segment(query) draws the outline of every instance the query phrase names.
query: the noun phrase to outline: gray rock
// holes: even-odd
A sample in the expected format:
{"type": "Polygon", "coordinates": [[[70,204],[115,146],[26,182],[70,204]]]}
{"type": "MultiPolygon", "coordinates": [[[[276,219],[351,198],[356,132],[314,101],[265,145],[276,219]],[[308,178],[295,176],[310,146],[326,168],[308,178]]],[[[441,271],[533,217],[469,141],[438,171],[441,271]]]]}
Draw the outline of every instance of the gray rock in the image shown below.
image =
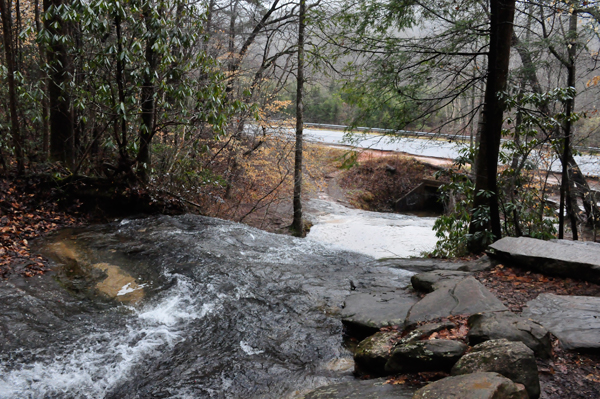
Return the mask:
{"type": "Polygon", "coordinates": [[[398,268],[417,273],[439,270],[458,270],[469,266],[469,262],[464,262],[462,261],[456,262],[438,259],[420,258],[384,258],[367,263],[368,266],[380,266],[398,268]]]}
{"type": "Polygon", "coordinates": [[[562,347],[571,350],[596,350],[600,348],[600,298],[596,297],[574,296],[562,296],[551,294],[540,294],[537,298],[527,303],[522,315],[538,322],[558,338],[562,347]]]}
{"type": "Polygon", "coordinates": [[[510,379],[514,382],[524,385],[530,399],[537,399],[540,395],[540,385],[537,365],[533,351],[520,342],[511,342],[505,339],[487,341],[475,346],[456,363],[451,371],[452,375],[458,375],[469,374],[477,372],[496,372],[510,379]]]}
{"type": "Polygon", "coordinates": [[[508,309],[486,288],[473,277],[467,277],[453,284],[447,285],[429,294],[411,308],[406,318],[405,326],[409,326],[421,321],[426,321],[441,317],[446,317],[452,315],[469,315],[482,312],[504,311],[508,309]]]}
{"type": "Polygon", "coordinates": [[[470,345],[475,345],[489,340],[502,339],[506,339],[509,341],[518,341],[523,343],[535,352],[536,356],[547,358],[551,355],[551,344],[549,332],[540,324],[534,321],[509,312],[497,312],[495,313],[481,313],[473,315],[468,319],[469,331],[467,335],[470,345]]]}
{"type": "Polygon", "coordinates": [[[305,395],[303,399],[411,399],[416,389],[401,385],[386,384],[386,379],[376,379],[374,380],[355,380],[338,384],[321,387],[305,395]]]}
{"type": "Polygon", "coordinates": [[[414,289],[426,292],[431,292],[444,286],[450,284],[454,284],[458,281],[470,275],[468,272],[449,270],[438,270],[434,271],[416,274],[411,277],[411,283],[414,289]]]}
{"type": "Polygon", "coordinates": [[[410,331],[403,339],[402,337],[402,342],[406,343],[415,341],[439,331],[446,329],[450,329],[455,327],[455,324],[449,321],[443,321],[445,322],[431,323],[427,323],[419,326],[412,331],[410,331]]]}
{"type": "Polygon", "coordinates": [[[399,345],[392,350],[391,356],[385,366],[385,371],[391,374],[403,372],[436,371],[449,371],[452,367],[465,352],[468,347],[464,343],[457,341],[438,339],[440,340],[431,340],[412,342],[399,345]]]}
{"type": "Polygon", "coordinates": [[[362,374],[375,375],[385,375],[385,363],[389,360],[391,350],[398,340],[400,340],[402,333],[398,331],[384,332],[381,331],[361,341],[355,350],[354,357],[356,367],[356,371],[362,374]]]}
{"type": "Polygon", "coordinates": [[[383,327],[392,326],[402,326],[405,320],[408,310],[418,301],[417,297],[402,290],[397,291],[387,292],[356,293],[349,296],[345,299],[345,306],[341,313],[342,321],[346,327],[347,333],[360,339],[365,338],[373,334],[383,327]]]}
{"type": "Polygon", "coordinates": [[[477,373],[445,378],[429,384],[417,391],[412,399],[441,399],[445,398],[476,399],[528,399],[526,390],[522,385],[516,384],[509,379],[497,373],[484,372],[486,373],[477,373]]]}
{"type": "Polygon", "coordinates": [[[556,240],[546,241],[524,237],[506,237],[494,243],[490,247],[500,259],[516,263],[524,267],[539,271],[543,273],[575,278],[593,282],[600,283],[600,243],[563,240],[556,240]]]}
{"type": "Polygon", "coordinates": [[[457,270],[461,271],[472,272],[476,272],[488,270],[492,268],[497,262],[491,259],[490,259],[486,254],[478,259],[473,260],[465,263],[464,265],[460,266],[457,270]]]}

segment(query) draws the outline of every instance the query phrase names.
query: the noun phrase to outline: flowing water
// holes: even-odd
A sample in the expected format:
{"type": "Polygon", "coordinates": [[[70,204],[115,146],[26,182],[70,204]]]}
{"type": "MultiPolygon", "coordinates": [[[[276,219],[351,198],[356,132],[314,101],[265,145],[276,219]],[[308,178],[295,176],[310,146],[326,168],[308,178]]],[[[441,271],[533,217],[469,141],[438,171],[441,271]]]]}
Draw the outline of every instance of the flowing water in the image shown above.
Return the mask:
{"type": "Polygon", "coordinates": [[[239,224],[205,217],[185,215],[176,217],[163,216],[140,219],[128,219],[106,225],[64,231],[40,243],[43,252],[57,261],[56,272],[24,282],[18,278],[0,282],[0,398],[294,398],[315,387],[351,378],[352,358],[342,341],[342,328],[338,313],[350,289],[349,280],[372,286],[381,282],[399,289],[408,285],[411,273],[381,264],[371,257],[326,246],[315,241],[271,234],[239,224]]]}

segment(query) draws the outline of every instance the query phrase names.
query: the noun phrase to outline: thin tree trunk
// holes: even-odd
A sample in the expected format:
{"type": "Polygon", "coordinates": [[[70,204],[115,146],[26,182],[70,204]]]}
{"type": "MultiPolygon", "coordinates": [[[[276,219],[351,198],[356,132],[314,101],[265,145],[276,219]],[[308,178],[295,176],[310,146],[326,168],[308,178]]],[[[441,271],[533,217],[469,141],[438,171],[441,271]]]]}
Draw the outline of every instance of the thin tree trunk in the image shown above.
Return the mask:
{"type": "Polygon", "coordinates": [[[57,14],[66,1],[61,0],[44,0],[44,9],[47,13],[49,9],[53,5],[54,12],[44,21],[45,27],[52,36],[51,43],[47,48],[48,62],[51,68],[48,92],[50,111],[50,154],[51,160],[63,162],[68,168],[73,166],[73,123],[71,109],[71,100],[67,89],[69,76],[70,61],[64,41],[59,39],[68,34],[67,23],[57,14]]]}
{"type": "Polygon", "coordinates": [[[305,17],[306,9],[305,0],[300,0],[298,39],[298,55],[297,78],[296,118],[295,164],[294,169],[293,219],[292,228],[298,236],[304,236],[302,205],[301,199],[302,183],[303,139],[303,102],[304,80],[304,53],[305,17]]]}
{"type": "Polygon", "coordinates": [[[151,0],[146,0],[143,11],[146,30],[148,37],[145,50],[145,55],[147,66],[144,75],[144,79],[141,96],[141,112],[142,124],[139,135],[140,139],[140,145],[138,155],[138,174],[142,181],[148,182],[151,163],[150,143],[154,134],[154,119],[155,101],[154,96],[156,91],[154,85],[153,78],[157,65],[157,58],[156,53],[153,48],[156,42],[156,32],[154,32],[152,17],[151,0]]]}
{"type": "Polygon", "coordinates": [[[505,90],[507,81],[515,5],[515,0],[490,0],[490,42],[488,58],[488,74],[486,82],[485,101],[483,109],[483,128],[481,140],[476,162],[477,166],[476,175],[474,205],[474,211],[481,210],[484,206],[489,208],[489,222],[483,223],[473,218],[469,227],[469,233],[473,235],[468,248],[473,252],[480,252],[488,244],[482,234],[490,228],[495,240],[501,238],[501,226],[498,201],[497,174],[498,160],[501,139],[503,116],[505,106],[504,101],[497,95],[505,90]]]}
{"type": "Polygon", "coordinates": [[[13,144],[15,157],[17,162],[17,173],[20,174],[24,171],[23,143],[20,130],[17,107],[16,84],[14,77],[15,72],[14,43],[12,35],[12,19],[10,7],[10,3],[4,0],[0,0],[0,12],[2,21],[5,55],[8,71],[7,75],[9,95],[9,106],[11,126],[10,130],[13,144]]]}
{"type": "MultiPolygon", "coordinates": [[[[574,96],[566,101],[566,119],[564,123],[564,128],[562,166],[561,190],[559,218],[559,238],[564,238],[564,209],[566,201],[566,209],[570,220],[573,238],[573,240],[578,240],[577,221],[577,201],[573,199],[571,183],[568,167],[568,161],[571,157],[571,146],[572,124],[571,119],[574,108],[574,96]]],[[[567,87],[575,89],[575,77],[576,68],[575,64],[576,48],[577,26],[577,15],[574,11],[570,17],[569,21],[568,54],[568,64],[567,66],[568,74],[567,87]]]]}
{"type": "Polygon", "coordinates": [[[121,19],[117,12],[115,19],[115,24],[117,39],[117,54],[115,55],[116,61],[116,76],[118,96],[119,104],[117,104],[118,109],[117,112],[123,113],[120,117],[116,119],[115,123],[120,122],[120,124],[116,125],[120,130],[120,134],[116,135],[120,158],[119,161],[119,165],[126,165],[128,161],[127,147],[128,143],[127,132],[127,124],[125,112],[125,89],[124,74],[123,74],[125,66],[121,56],[123,49],[121,26],[121,19]]]}
{"type": "MultiPolygon", "coordinates": [[[[49,120],[49,112],[48,101],[46,97],[48,89],[48,81],[44,71],[40,68],[43,96],[41,101],[42,113],[42,160],[44,161],[48,159],[50,133],[49,120]]],[[[35,0],[34,9],[35,16],[36,31],[39,35],[42,29],[40,18],[40,7],[39,0],[35,0]]],[[[40,61],[40,65],[43,65],[46,59],[41,41],[38,41],[38,49],[40,61]]]]}

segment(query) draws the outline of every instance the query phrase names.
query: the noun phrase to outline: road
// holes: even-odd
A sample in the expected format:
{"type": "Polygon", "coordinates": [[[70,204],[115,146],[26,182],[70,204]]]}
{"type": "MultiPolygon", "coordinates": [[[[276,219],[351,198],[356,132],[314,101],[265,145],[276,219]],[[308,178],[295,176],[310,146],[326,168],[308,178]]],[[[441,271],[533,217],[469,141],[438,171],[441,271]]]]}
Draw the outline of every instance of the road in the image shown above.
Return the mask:
{"type": "MultiPolygon", "coordinates": [[[[399,138],[373,134],[356,134],[352,136],[351,141],[345,140],[345,134],[341,131],[318,129],[304,129],[307,140],[327,144],[352,146],[358,148],[400,152],[418,156],[448,159],[454,159],[458,157],[460,148],[468,144],[456,142],[451,140],[442,140],[426,138],[403,137],[399,138]]],[[[583,154],[575,157],[583,174],[587,176],[600,176],[600,156],[583,154]]],[[[543,169],[561,173],[561,164],[555,156],[543,156],[539,154],[534,154],[535,160],[541,162],[543,169]]]]}

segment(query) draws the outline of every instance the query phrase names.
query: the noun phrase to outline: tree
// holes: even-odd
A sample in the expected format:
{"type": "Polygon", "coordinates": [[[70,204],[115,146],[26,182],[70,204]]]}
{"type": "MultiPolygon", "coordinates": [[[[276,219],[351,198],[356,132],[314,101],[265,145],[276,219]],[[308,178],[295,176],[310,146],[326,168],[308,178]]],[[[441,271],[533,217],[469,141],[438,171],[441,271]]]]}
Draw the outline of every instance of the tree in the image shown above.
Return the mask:
{"type": "Polygon", "coordinates": [[[298,28],[298,48],[297,79],[296,110],[296,129],[295,152],[294,181],[293,212],[293,218],[292,229],[300,236],[304,236],[304,229],[302,215],[302,205],[301,201],[302,183],[303,136],[303,102],[304,80],[304,50],[305,28],[306,9],[305,0],[300,0],[300,6],[298,28]]]}
{"type": "Polygon", "coordinates": [[[71,94],[68,89],[71,78],[71,69],[72,63],[67,46],[70,38],[69,27],[69,21],[72,9],[70,3],[66,0],[44,0],[44,9],[45,13],[44,24],[45,28],[48,33],[46,42],[49,71],[49,82],[48,93],[50,113],[50,160],[59,161],[68,167],[72,167],[74,162],[74,127],[71,103],[71,94]]]}
{"type": "Polygon", "coordinates": [[[515,0],[490,0],[490,41],[488,53],[488,69],[486,81],[485,100],[482,115],[483,120],[481,138],[477,155],[475,175],[475,194],[473,206],[473,212],[469,231],[472,236],[470,248],[473,252],[479,252],[491,241],[501,238],[502,234],[498,200],[497,172],[498,168],[498,159],[502,133],[503,118],[505,105],[501,95],[506,89],[509,67],[509,63],[515,6],[515,0]],[[489,228],[493,237],[486,234],[489,228]]]}
{"type": "Polygon", "coordinates": [[[0,0],[0,12],[2,20],[3,36],[3,41],[6,61],[9,96],[9,103],[11,127],[10,131],[11,133],[14,152],[17,163],[17,171],[19,174],[23,172],[24,168],[23,140],[21,136],[20,125],[19,120],[15,77],[16,73],[16,69],[14,51],[14,44],[12,18],[12,12],[10,6],[11,3],[4,0],[0,0]]]}

